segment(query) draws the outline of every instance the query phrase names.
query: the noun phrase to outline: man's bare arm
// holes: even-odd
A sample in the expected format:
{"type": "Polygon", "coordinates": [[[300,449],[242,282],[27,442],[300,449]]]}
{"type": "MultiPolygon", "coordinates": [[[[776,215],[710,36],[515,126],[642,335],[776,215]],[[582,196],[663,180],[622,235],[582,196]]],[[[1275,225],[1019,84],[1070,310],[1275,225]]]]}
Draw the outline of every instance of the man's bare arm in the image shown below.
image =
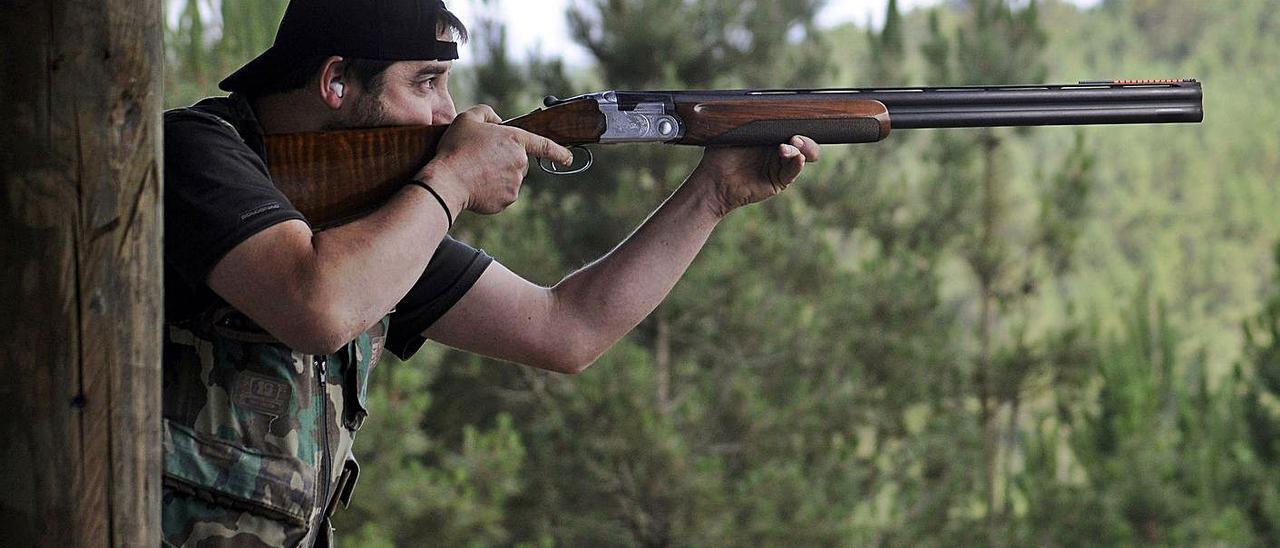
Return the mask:
{"type": "Polygon", "coordinates": [[[462,299],[424,334],[450,346],[506,360],[565,373],[579,373],[647,316],[663,300],[694,259],[721,218],[732,209],[767,198],[779,192],[799,174],[806,159],[817,160],[818,148],[811,140],[799,139],[778,149],[775,157],[758,149],[722,149],[709,152],[697,171],[627,239],[603,258],[570,275],[550,289],[527,282],[498,263],[493,264],[462,299]]]}
{"type": "Polygon", "coordinates": [[[333,352],[383,316],[412,287],[448,228],[446,218],[436,200],[420,187],[410,186],[400,192],[386,206],[358,221],[316,234],[303,221],[287,221],[259,232],[231,250],[211,271],[207,283],[216,293],[290,347],[312,355],[333,352]]]}

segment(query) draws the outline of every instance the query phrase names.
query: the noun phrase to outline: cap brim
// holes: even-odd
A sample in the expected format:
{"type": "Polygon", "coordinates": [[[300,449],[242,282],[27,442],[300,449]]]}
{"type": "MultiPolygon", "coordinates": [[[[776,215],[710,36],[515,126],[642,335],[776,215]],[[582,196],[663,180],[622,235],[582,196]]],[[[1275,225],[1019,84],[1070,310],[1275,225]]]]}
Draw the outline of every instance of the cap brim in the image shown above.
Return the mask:
{"type": "Polygon", "coordinates": [[[298,60],[292,56],[282,55],[280,50],[273,46],[235,71],[220,82],[218,87],[224,91],[231,92],[245,92],[259,88],[265,82],[298,67],[298,60]]]}

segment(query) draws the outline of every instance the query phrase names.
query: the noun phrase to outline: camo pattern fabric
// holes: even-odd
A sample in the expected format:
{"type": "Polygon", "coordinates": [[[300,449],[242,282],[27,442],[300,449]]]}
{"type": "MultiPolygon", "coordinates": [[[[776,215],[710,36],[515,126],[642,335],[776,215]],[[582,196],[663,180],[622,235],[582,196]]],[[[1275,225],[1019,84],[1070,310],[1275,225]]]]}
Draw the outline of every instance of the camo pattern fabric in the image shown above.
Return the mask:
{"type": "MultiPolygon", "coordinates": [[[[187,325],[168,325],[165,341],[162,528],[165,546],[311,546],[332,541],[326,511],[339,496],[338,480],[345,468],[359,470],[350,454],[355,435],[365,418],[368,376],[380,353],[389,321],[387,317],[335,354],[316,357],[291,350],[234,310],[226,308],[208,313],[187,325]]],[[[351,479],[341,497],[344,504],[349,500],[351,479]]]]}

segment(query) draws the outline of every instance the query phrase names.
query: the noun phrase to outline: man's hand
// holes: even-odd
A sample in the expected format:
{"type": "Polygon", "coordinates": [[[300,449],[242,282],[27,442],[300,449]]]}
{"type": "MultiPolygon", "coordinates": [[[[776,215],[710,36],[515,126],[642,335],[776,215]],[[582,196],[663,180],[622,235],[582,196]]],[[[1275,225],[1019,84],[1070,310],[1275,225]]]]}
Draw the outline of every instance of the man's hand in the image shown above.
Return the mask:
{"type": "Polygon", "coordinates": [[[574,158],[569,150],[544,137],[517,128],[500,125],[501,119],[489,106],[479,105],[459,114],[441,139],[436,155],[415,177],[425,182],[443,196],[455,213],[468,210],[484,214],[499,213],[517,199],[520,186],[527,172],[529,155],[554,161],[566,165],[571,164],[574,158]]]}
{"type": "Polygon", "coordinates": [[[794,136],[788,144],[782,144],[776,147],[712,147],[705,149],[702,161],[690,176],[690,182],[712,186],[716,215],[723,217],[736,208],[758,202],[776,195],[792,183],[802,171],[805,163],[818,161],[820,153],[816,142],[804,136],[794,136]]]}

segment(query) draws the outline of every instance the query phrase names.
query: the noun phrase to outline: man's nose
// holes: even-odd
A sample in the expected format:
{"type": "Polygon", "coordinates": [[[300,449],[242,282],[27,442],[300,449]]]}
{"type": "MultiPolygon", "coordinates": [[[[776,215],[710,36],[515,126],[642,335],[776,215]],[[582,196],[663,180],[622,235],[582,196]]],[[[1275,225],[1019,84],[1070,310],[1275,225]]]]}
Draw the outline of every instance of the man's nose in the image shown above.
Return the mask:
{"type": "Polygon", "coordinates": [[[440,124],[447,124],[452,122],[457,115],[455,107],[451,104],[449,104],[436,110],[433,114],[433,122],[440,124]]]}

